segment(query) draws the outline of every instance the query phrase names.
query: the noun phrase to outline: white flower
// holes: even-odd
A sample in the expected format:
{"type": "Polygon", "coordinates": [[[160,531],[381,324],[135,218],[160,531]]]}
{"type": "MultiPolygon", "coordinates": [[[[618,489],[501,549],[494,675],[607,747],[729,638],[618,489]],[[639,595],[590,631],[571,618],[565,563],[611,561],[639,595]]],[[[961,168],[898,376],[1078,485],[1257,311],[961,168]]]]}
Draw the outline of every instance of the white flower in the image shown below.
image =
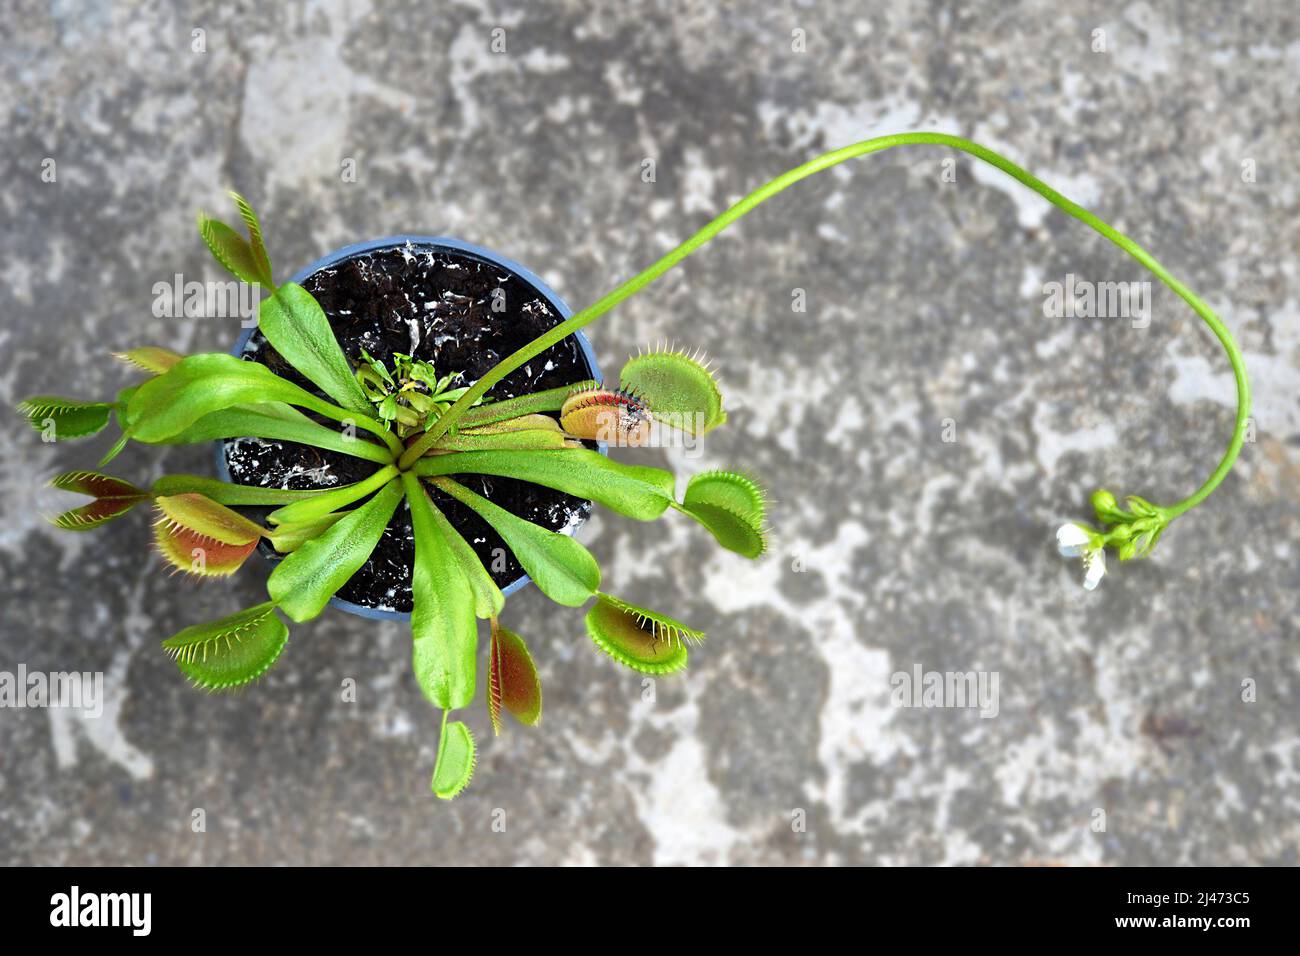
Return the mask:
{"type": "Polygon", "coordinates": [[[1084,556],[1085,575],[1083,585],[1086,590],[1090,591],[1095,589],[1100,582],[1105,573],[1106,565],[1105,552],[1103,547],[1088,550],[1084,556]]]}
{"type": "Polygon", "coordinates": [[[1057,532],[1058,551],[1064,558],[1082,557],[1085,571],[1083,585],[1086,590],[1094,590],[1100,582],[1105,573],[1105,545],[1101,537],[1081,525],[1070,523],[1060,527],[1057,532]]]}
{"type": "Polygon", "coordinates": [[[1064,557],[1081,557],[1092,542],[1092,536],[1078,524],[1068,523],[1059,528],[1056,535],[1059,553],[1064,557]]]}

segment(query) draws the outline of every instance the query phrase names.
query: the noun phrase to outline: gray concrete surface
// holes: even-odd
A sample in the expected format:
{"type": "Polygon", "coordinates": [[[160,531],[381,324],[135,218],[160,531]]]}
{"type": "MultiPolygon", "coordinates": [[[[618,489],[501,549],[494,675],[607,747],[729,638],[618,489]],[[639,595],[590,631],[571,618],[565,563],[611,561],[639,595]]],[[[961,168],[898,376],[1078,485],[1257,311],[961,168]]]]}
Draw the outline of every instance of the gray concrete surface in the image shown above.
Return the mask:
{"type": "MultiPolygon", "coordinates": [[[[409,675],[407,635],[335,612],[294,630],[288,650],[266,680],[230,698],[189,689],[157,645],[176,629],[262,600],[265,566],[207,585],[168,577],[150,557],[146,515],[80,537],[52,530],[39,517],[61,504],[39,486],[53,472],[93,464],[109,439],[47,445],[12,416],[0,431],[0,670],[103,671],[108,707],[97,721],[64,710],[0,709],[0,863],[836,864],[1295,864],[1299,839],[1300,701],[1297,679],[1300,342],[1296,157],[1300,152],[1300,23],[1291,2],[658,4],[344,2],[159,4],[7,0],[1,48],[0,396],[6,404],[40,391],[105,397],[130,380],[104,353],[140,343],[223,351],[236,333],[232,320],[154,318],[154,282],[219,276],[192,227],[198,207],[230,214],[222,191],[236,186],[260,209],[281,275],[345,242],[398,232],[442,232],[484,244],[529,265],[579,307],[664,253],[739,195],[824,149],[907,127],[955,131],[1002,150],[1139,240],[1218,310],[1243,344],[1257,394],[1256,431],[1235,472],[1206,505],[1175,524],[1151,561],[1118,566],[1088,595],[1051,540],[1097,485],[1169,503],[1191,492],[1212,468],[1232,428],[1233,396],[1227,361],[1195,316],[1167,290],[1156,288],[1148,328],[1120,319],[1044,318],[1044,284],[1072,274],[1093,282],[1147,279],[1121,252],[989,169],[925,146],[857,161],[792,189],[590,330],[603,363],[661,338],[704,348],[719,362],[732,417],[698,455],[650,450],[642,460],[681,469],[741,466],[765,480],[776,498],[771,555],[748,565],[681,518],[643,526],[603,513],[586,530],[611,591],[659,608],[709,632],[686,676],[644,687],[593,649],[576,612],[521,593],[506,610],[538,658],[546,692],[544,724],[491,739],[481,703],[466,717],[482,744],[475,785],[451,806],[428,794],[437,725],[409,675]],[[924,670],[998,673],[999,713],[891,706],[891,674],[924,670]]],[[[207,448],[131,449],[114,467],[133,479],[211,468],[207,448]]]]}

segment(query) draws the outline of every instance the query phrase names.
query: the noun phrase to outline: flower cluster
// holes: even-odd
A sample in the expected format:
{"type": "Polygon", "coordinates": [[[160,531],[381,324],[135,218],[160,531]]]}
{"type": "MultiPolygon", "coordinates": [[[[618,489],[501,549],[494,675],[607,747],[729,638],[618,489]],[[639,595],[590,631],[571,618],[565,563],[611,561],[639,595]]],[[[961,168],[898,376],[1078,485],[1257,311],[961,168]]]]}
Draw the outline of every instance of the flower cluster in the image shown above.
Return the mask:
{"type": "Polygon", "coordinates": [[[1083,588],[1091,591],[1097,587],[1106,571],[1106,547],[1113,547],[1121,561],[1148,556],[1173,517],[1170,511],[1135,495],[1126,496],[1127,511],[1119,506],[1114,495],[1106,490],[1097,490],[1090,499],[1099,521],[1110,528],[1097,529],[1088,524],[1073,522],[1061,526],[1056,532],[1059,553],[1066,558],[1081,558],[1084,566],[1083,588]]]}

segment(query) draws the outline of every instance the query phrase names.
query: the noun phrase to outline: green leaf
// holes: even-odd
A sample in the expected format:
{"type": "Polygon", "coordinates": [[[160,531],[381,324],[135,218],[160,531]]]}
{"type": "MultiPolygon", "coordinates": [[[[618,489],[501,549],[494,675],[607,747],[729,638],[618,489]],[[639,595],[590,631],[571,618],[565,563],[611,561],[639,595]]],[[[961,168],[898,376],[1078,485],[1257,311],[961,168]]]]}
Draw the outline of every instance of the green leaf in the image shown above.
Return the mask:
{"type": "Polygon", "coordinates": [[[675,481],[671,473],[656,468],[620,464],[586,448],[539,452],[513,451],[489,451],[454,453],[422,458],[411,469],[420,476],[467,474],[485,474],[516,478],[559,490],[578,497],[590,499],[637,520],[652,520],[662,515],[670,503],[674,503],[675,481]]]}
{"type": "Polygon", "coordinates": [[[198,686],[211,690],[220,690],[246,685],[260,676],[277,660],[287,641],[288,630],[270,601],[216,621],[189,627],[163,642],[163,646],[176,661],[182,673],[198,686]]]}
{"type": "Polygon", "coordinates": [[[689,482],[681,504],[676,507],[706,527],[723,547],[752,559],[764,554],[767,544],[763,523],[766,512],[766,498],[760,487],[744,475],[721,471],[711,471],[696,475],[689,482]]]}
{"type": "Polygon", "coordinates": [[[494,618],[491,634],[490,661],[490,676],[487,696],[489,712],[495,735],[500,733],[500,711],[503,706],[527,727],[539,724],[542,711],[542,689],[535,665],[524,641],[515,633],[498,625],[494,618]]]}
{"type": "Polygon", "coordinates": [[[266,519],[273,524],[293,523],[314,520],[355,502],[380,489],[399,474],[397,468],[390,464],[378,470],[362,481],[332,489],[312,498],[291,503],[274,511],[266,519]]]}
{"type": "Polygon", "coordinates": [[[440,799],[451,800],[464,790],[472,777],[476,761],[476,752],[473,738],[467,726],[460,721],[448,723],[444,715],[435,768],[430,788],[440,799]]]}
{"type": "Polygon", "coordinates": [[[584,619],[589,634],[598,647],[616,661],[634,670],[652,674],[666,674],[682,670],[688,662],[687,642],[703,640],[703,633],[692,629],[671,618],[602,593],[584,619]]]}
{"type": "Polygon", "coordinates": [[[296,283],[286,283],[261,302],[258,326],[273,347],[296,369],[318,386],[341,406],[368,417],[373,417],[373,408],[357,380],[354,371],[340,348],[326,315],[312,295],[296,283]]]}
{"type": "Polygon", "coordinates": [[[586,380],[574,384],[528,394],[471,408],[461,417],[460,428],[472,428],[494,423],[528,414],[559,411],[570,393],[576,389],[597,385],[594,380],[586,380]]]}
{"type": "Polygon", "coordinates": [[[473,548],[456,530],[440,509],[435,508],[430,509],[435,523],[441,532],[445,541],[455,554],[461,570],[466,576],[474,595],[476,618],[489,620],[499,614],[503,608],[505,599],[503,594],[473,548]]]}
{"type": "MultiPolygon", "coordinates": [[[[544,414],[526,414],[484,425],[459,429],[459,434],[476,436],[497,435],[521,431],[545,430],[557,433],[563,432],[560,424],[555,418],[544,414]]],[[[439,443],[449,437],[444,435],[439,443]]]]}
{"type": "Polygon", "coordinates": [[[469,581],[433,516],[435,508],[416,478],[408,473],[403,479],[415,541],[415,559],[412,584],[414,603],[411,621],[413,640],[413,669],[421,690],[434,705],[445,711],[467,707],[473,700],[476,682],[477,630],[474,594],[469,581]]]}
{"type": "Polygon", "coordinates": [[[81,493],[96,498],[94,502],[66,512],[49,520],[62,529],[79,531],[90,530],[124,514],[140,502],[148,499],[149,493],[123,480],[96,472],[86,471],[75,471],[58,475],[50,481],[51,487],[66,491],[81,493]]]}
{"type": "MultiPolygon", "coordinates": [[[[166,373],[146,381],[131,395],[127,408],[127,431],[131,438],[148,443],[156,443],[177,435],[206,415],[239,405],[279,402],[300,406],[339,420],[349,417],[350,413],[277,376],[264,365],[221,353],[204,353],[185,357],[166,373]]],[[[358,416],[357,424],[364,426],[368,420],[358,416]]]]}
{"type": "Polygon", "coordinates": [[[384,382],[391,386],[396,386],[394,380],[389,372],[383,362],[376,359],[366,350],[362,349],[361,354],[364,361],[384,382]]]}
{"type": "Polygon", "coordinates": [[[260,284],[269,289],[274,288],[271,264],[266,249],[259,221],[251,206],[239,193],[232,191],[229,194],[236,203],[249,233],[249,243],[254,263],[257,269],[260,284]]]}
{"type": "Polygon", "coordinates": [[[270,283],[264,283],[259,264],[249,243],[229,226],[200,212],[197,217],[198,229],[203,240],[219,263],[241,281],[252,284],[264,284],[270,287],[270,283]]]}
{"type": "Polygon", "coordinates": [[[168,445],[200,443],[211,440],[244,437],[289,441],[338,452],[382,464],[389,464],[394,457],[387,448],[365,439],[346,435],[316,422],[283,402],[267,402],[254,405],[238,406],[209,413],[178,433],[156,443],[168,445]]]}
{"type": "Polygon", "coordinates": [[[268,593],[292,620],[300,622],[316,617],[335,593],[366,561],[374,549],[402,497],[400,482],[391,481],[369,501],[340,520],[319,537],[307,542],[279,563],[268,580],[268,593]]]}
{"type": "Polygon", "coordinates": [[[150,488],[153,495],[174,495],[192,492],[201,494],[221,504],[236,506],[276,506],[321,496],[328,493],[328,489],[279,489],[226,482],[204,476],[179,474],[160,476],[150,488]]]}
{"type": "Polygon", "coordinates": [[[109,403],[84,401],[54,396],[37,396],[21,402],[18,407],[19,412],[25,416],[32,427],[41,432],[52,425],[55,439],[84,437],[98,432],[106,425],[114,406],[109,403]]]}
{"type": "Polygon", "coordinates": [[[538,526],[505,510],[467,488],[447,478],[435,478],[434,482],[439,488],[475,511],[497,531],[523,567],[544,594],[557,603],[568,606],[580,606],[588,601],[600,586],[600,571],[596,561],[589,551],[573,538],[538,526]]]}
{"type": "MultiPolygon", "coordinates": [[[[440,391],[439,380],[435,368],[427,362],[421,361],[410,362],[410,367],[406,374],[406,378],[427,384],[434,393],[440,391]]],[[[409,357],[403,356],[396,352],[393,359],[409,361],[409,357]]],[[[451,376],[447,376],[444,381],[449,381],[451,376]]]]}
{"type": "Polygon", "coordinates": [[[689,356],[681,352],[653,351],[631,357],[620,372],[620,388],[635,395],[647,404],[658,421],[691,434],[703,434],[726,421],[721,394],[711,370],[699,360],[699,355],[689,356]]]}
{"type": "Polygon", "coordinates": [[[568,440],[562,432],[556,429],[544,429],[538,428],[483,434],[461,431],[454,435],[444,435],[435,445],[435,449],[449,451],[520,450],[555,450],[580,446],[568,440]]]}
{"type": "Polygon", "coordinates": [[[161,374],[167,371],[185,356],[165,348],[153,346],[146,346],[125,351],[112,353],[113,357],[140,370],[156,374],[161,374]]]}
{"type": "Polygon", "coordinates": [[[348,514],[348,512],[337,512],[313,520],[280,525],[267,535],[276,551],[283,554],[291,553],[307,542],[319,536],[348,514]]]}

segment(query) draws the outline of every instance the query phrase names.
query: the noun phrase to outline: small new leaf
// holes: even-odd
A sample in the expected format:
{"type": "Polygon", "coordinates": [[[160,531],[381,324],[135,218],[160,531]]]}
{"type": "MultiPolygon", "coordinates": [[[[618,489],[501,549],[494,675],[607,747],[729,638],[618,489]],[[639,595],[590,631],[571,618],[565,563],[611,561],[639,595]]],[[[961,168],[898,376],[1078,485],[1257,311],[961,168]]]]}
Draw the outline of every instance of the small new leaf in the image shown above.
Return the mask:
{"type": "Polygon", "coordinates": [[[249,234],[249,244],[258,274],[260,284],[269,289],[274,288],[271,264],[265,246],[259,221],[251,206],[239,193],[232,191],[228,194],[236,203],[249,234]]]}
{"type": "Polygon", "coordinates": [[[181,672],[198,686],[210,690],[222,690],[246,685],[260,676],[277,660],[287,641],[288,629],[270,601],[216,621],[189,627],[163,642],[163,647],[176,661],[181,672]]]}
{"type": "Polygon", "coordinates": [[[249,284],[263,284],[263,279],[258,262],[250,244],[231,227],[200,212],[197,217],[198,229],[203,240],[219,263],[237,278],[249,284]]]}

